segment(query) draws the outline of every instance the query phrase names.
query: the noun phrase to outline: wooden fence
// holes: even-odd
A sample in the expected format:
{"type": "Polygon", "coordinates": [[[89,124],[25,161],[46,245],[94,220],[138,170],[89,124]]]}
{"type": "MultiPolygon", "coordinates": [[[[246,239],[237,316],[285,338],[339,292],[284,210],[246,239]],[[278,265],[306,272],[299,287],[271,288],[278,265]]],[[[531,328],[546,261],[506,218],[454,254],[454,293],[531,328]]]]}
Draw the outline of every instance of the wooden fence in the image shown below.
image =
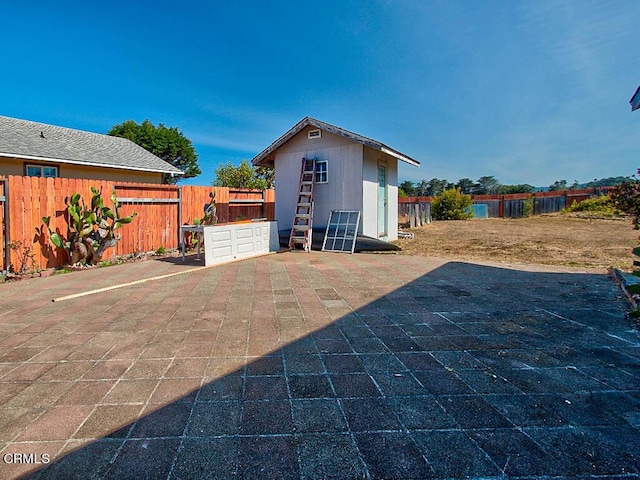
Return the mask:
{"type": "MultiPolygon", "coordinates": [[[[472,195],[474,204],[483,204],[487,206],[488,216],[502,218],[519,218],[524,216],[526,202],[531,202],[532,214],[541,214],[558,212],[574,203],[596,196],[605,194],[613,187],[600,187],[587,189],[541,192],[529,194],[523,193],[499,195],[472,195]]],[[[399,208],[398,213],[399,219],[411,218],[408,214],[408,205],[412,205],[425,211],[425,205],[430,205],[432,197],[401,197],[398,204],[399,208]]],[[[416,221],[416,227],[420,222],[416,221]]]]}
{"type": "Polygon", "coordinates": [[[0,261],[0,265],[9,265],[10,263],[9,249],[4,239],[8,238],[8,209],[9,207],[7,194],[8,190],[8,179],[0,179],[0,261]]]}
{"type": "Polygon", "coordinates": [[[402,226],[408,226],[409,228],[413,228],[426,225],[431,222],[431,207],[430,202],[417,202],[413,203],[403,202],[399,202],[398,207],[398,224],[402,226]]]}
{"type": "Polygon", "coordinates": [[[101,190],[106,205],[111,206],[111,193],[115,192],[119,202],[121,215],[127,216],[136,211],[137,215],[133,222],[118,230],[122,238],[115,247],[107,250],[105,258],[136,253],[155,251],[161,247],[168,249],[179,247],[179,224],[191,224],[204,216],[204,206],[210,202],[209,193],[215,193],[218,223],[225,223],[241,219],[264,218],[274,220],[275,194],[273,190],[234,190],[223,187],[185,186],[116,182],[79,179],[9,176],[0,180],[0,218],[3,227],[0,231],[2,270],[8,270],[10,265],[17,271],[24,262],[28,268],[44,268],[64,265],[67,260],[66,253],[50,244],[48,232],[42,221],[42,217],[51,216],[51,229],[66,234],[67,226],[65,215],[67,201],[75,193],[79,193],[85,202],[91,202],[91,187],[101,190]],[[8,205],[8,216],[2,209],[8,205]]]}

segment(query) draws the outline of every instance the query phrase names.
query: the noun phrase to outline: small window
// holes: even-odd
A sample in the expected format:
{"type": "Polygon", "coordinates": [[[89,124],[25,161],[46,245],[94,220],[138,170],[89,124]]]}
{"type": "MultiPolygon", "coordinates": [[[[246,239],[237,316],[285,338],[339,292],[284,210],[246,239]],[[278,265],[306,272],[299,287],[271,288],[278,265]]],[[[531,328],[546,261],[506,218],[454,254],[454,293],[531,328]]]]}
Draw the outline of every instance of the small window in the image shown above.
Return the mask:
{"type": "Polygon", "coordinates": [[[309,130],[308,133],[308,139],[322,138],[321,137],[321,130],[319,129],[315,129],[313,130],[309,130]]]}
{"type": "Polygon", "coordinates": [[[316,160],[316,170],[315,183],[328,183],[328,162],[325,160],[316,160]]]}
{"type": "Polygon", "coordinates": [[[33,165],[26,165],[26,175],[29,176],[52,178],[58,177],[58,166],[33,165]]]}

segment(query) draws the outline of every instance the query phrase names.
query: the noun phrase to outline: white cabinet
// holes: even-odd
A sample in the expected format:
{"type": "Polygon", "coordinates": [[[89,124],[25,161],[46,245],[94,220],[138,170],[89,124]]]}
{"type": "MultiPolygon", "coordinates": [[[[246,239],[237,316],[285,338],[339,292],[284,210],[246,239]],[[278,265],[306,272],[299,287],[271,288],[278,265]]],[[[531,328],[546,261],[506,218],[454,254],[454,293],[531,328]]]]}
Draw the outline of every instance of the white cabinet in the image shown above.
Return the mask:
{"type": "Polygon", "coordinates": [[[205,258],[205,266],[213,265],[235,260],[263,255],[272,252],[277,252],[279,248],[279,243],[277,222],[261,221],[263,222],[235,223],[203,227],[205,258]]]}

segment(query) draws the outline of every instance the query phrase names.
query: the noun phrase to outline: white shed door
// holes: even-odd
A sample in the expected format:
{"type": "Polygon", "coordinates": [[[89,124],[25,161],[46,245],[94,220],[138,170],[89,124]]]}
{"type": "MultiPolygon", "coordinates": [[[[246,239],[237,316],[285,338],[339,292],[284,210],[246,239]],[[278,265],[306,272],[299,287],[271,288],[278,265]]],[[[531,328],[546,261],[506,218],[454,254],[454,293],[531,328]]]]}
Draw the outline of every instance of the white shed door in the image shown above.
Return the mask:
{"type": "Polygon", "coordinates": [[[378,237],[381,238],[388,236],[387,227],[387,223],[388,213],[387,208],[388,204],[387,191],[388,193],[387,184],[387,167],[381,164],[378,164],[378,213],[377,211],[378,237]]]}

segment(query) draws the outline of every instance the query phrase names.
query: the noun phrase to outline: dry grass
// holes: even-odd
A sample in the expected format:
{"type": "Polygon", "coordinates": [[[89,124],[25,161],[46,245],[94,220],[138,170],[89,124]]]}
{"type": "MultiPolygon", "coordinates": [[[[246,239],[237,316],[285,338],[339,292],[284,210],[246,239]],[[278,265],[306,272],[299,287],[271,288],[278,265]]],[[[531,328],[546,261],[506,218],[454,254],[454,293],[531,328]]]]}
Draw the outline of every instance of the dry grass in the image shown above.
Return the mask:
{"type": "Polygon", "coordinates": [[[629,219],[588,219],[559,214],[518,219],[497,219],[458,221],[438,221],[424,227],[406,230],[414,233],[415,239],[400,239],[395,243],[402,248],[401,254],[443,257],[460,260],[479,260],[508,263],[543,264],[595,268],[605,268],[613,266],[630,271],[633,262],[631,250],[640,243],[638,239],[639,232],[633,229],[629,219]]]}

